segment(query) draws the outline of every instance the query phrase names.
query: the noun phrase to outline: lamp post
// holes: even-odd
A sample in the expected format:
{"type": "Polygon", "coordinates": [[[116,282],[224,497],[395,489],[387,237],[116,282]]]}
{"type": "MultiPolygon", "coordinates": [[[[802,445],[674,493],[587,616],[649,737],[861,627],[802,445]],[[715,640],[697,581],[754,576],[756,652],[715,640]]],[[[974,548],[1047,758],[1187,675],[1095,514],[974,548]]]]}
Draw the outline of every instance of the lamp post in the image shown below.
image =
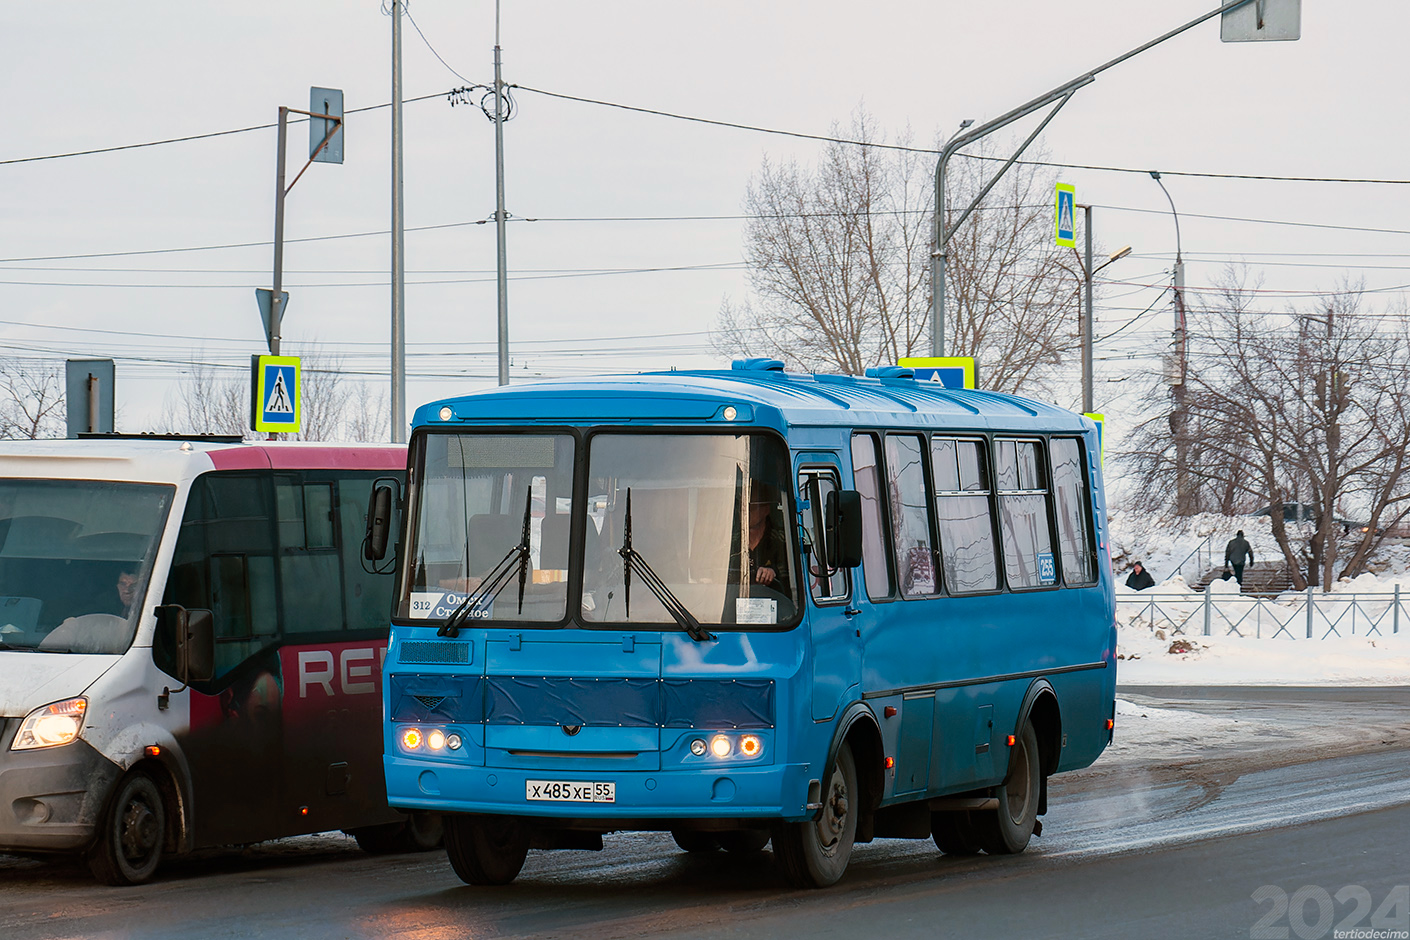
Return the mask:
{"type": "Polygon", "coordinates": [[[1178,214],[1173,199],[1164,185],[1159,171],[1150,171],[1150,175],[1166,196],[1171,208],[1175,226],[1177,253],[1173,273],[1173,286],[1175,310],[1174,350],[1176,359],[1174,373],[1168,380],[1172,387],[1172,408],[1169,423],[1174,445],[1176,480],[1176,513],[1187,516],[1192,510],[1188,465],[1186,397],[1187,359],[1187,335],[1185,310],[1183,298],[1184,272],[1178,214]]]}
{"type": "Polygon", "coordinates": [[[1091,205],[1083,205],[1085,237],[1084,292],[1084,306],[1085,312],[1083,332],[1082,381],[1083,385],[1082,402],[1083,413],[1093,413],[1095,409],[1093,384],[1094,338],[1093,280],[1095,274],[1107,266],[1131,254],[1132,247],[1128,245],[1111,254],[1105,262],[1094,268],[1092,256],[1093,245],[1091,205]]]}

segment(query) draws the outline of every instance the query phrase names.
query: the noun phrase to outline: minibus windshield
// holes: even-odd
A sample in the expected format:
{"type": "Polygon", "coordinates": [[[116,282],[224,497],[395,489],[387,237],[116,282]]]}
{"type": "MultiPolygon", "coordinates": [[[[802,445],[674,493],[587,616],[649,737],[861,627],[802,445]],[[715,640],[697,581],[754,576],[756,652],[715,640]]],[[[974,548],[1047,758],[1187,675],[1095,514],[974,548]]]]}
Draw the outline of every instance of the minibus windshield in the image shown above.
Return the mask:
{"type": "Polygon", "coordinates": [[[785,444],[773,436],[759,433],[675,433],[603,431],[589,435],[586,468],[575,462],[578,440],[568,433],[506,433],[497,431],[425,434],[422,438],[399,618],[441,624],[450,633],[477,622],[563,623],[574,614],[584,626],[632,623],[670,625],[703,640],[707,634],[699,625],[786,625],[796,622],[800,611],[797,540],[785,444]],[[586,470],[585,498],[577,505],[574,474],[586,470]],[[582,591],[570,605],[569,589],[581,572],[582,591]],[[627,539],[629,490],[632,537],[627,539]]]}
{"type": "Polygon", "coordinates": [[[174,494],[174,486],[78,480],[8,480],[0,480],[0,641],[5,647],[67,653],[120,654],[130,646],[143,606],[153,558],[174,494]]]}
{"type": "Polygon", "coordinates": [[[796,533],[783,443],[765,434],[618,433],[605,431],[590,438],[588,467],[589,517],[585,532],[582,620],[587,623],[672,623],[671,604],[679,604],[704,625],[773,625],[796,621],[799,594],[796,571],[796,533]],[[628,526],[628,492],[630,496],[631,549],[647,563],[668,593],[650,592],[620,556],[628,526]]]}

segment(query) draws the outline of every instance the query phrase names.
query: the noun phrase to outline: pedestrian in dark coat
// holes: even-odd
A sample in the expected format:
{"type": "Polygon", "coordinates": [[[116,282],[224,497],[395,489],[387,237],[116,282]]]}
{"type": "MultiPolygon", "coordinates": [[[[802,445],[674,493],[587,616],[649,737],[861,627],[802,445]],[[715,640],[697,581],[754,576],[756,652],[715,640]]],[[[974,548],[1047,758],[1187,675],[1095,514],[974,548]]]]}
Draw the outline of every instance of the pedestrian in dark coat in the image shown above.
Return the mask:
{"type": "Polygon", "coordinates": [[[1143,563],[1138,561],[1134,563],[1131,571],[1125,583],[1126,587],[1138,591],[1154,586],[1155,582],[1151,574],[1144,568],[1143,563]]]}
{"type": "Polygon", "coordinates": [[[1245,539],[1243,530],[1238,530],[1234,539],[1230,540],[1226,546],[1225,555],[1225,565],[1233,568],[1234,576],[1240,585],[1242,585],[1243,573],[1246,565],[1252,565],[1254,561],[1254,553],[1249,542],[1245,539]]]}

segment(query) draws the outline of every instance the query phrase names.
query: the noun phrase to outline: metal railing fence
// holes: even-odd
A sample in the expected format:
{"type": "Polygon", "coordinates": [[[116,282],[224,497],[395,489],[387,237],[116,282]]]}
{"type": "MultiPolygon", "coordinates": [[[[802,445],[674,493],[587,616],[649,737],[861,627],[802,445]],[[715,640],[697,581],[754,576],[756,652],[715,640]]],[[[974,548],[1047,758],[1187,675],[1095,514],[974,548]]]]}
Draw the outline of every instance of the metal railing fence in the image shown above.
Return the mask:
{"type": "Polygon", "coordinates": [[[1405,617],[1404,598],[1398,585],[1393,592],[1373,593],[1321,594],[1310,588],[1302,592],[1290,592],[1274,598],[1240,594],[1213,593],[1208,589],[1201,593],[1161,593],[1149,591],[1118,597],[1117,616],[1128,624],[1138,617],[1152,629],[1165,629],[1172,635],[1279,637],[1284,635],[1290,639],[1325,639],[1332,636],[1382,636],[1398,634],[1405,617]]]}

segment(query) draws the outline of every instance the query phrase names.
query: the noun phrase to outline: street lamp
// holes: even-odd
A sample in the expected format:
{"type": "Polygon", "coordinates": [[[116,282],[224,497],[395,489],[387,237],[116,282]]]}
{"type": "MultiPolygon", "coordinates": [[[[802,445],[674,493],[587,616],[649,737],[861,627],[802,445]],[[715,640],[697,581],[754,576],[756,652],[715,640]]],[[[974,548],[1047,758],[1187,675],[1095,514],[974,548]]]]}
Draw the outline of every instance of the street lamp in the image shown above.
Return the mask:
{"type": "Polygon", "coordinates": [[[1093,278],[1098,271],[1130,254],[1133,248],[1128,245],[1109,255],[1107,260],[1094,268],[1092,256],[1093,245],[1091,205],[1083,205],[1085,234],[1084,293],[1085,314],[1083,328],[1082,367],[1082,410],[1084,414],[1094,413],[1093,369],[1094,357],[1094,333],[1093,278]]]}
{"type": "Polygon", "coordinates": [[[1174,446],[1176,478],[1176,513],[1184,516],[1191,512],[1191,497],[1187,462],[1186,409],[1187,335],[1185,309],[1183,300],[1184,272],[1178,214],[1173,199],[1164,185],[1159,171],[1149,171],[1152,179],[1157,182],[1170,204],[1175,225],[1177,252],[1173,274],[1173,284],[1175,308],[1175,344],[1176,366],[1171,380],[1173,405],[1169,421],[1174,446]]]}

